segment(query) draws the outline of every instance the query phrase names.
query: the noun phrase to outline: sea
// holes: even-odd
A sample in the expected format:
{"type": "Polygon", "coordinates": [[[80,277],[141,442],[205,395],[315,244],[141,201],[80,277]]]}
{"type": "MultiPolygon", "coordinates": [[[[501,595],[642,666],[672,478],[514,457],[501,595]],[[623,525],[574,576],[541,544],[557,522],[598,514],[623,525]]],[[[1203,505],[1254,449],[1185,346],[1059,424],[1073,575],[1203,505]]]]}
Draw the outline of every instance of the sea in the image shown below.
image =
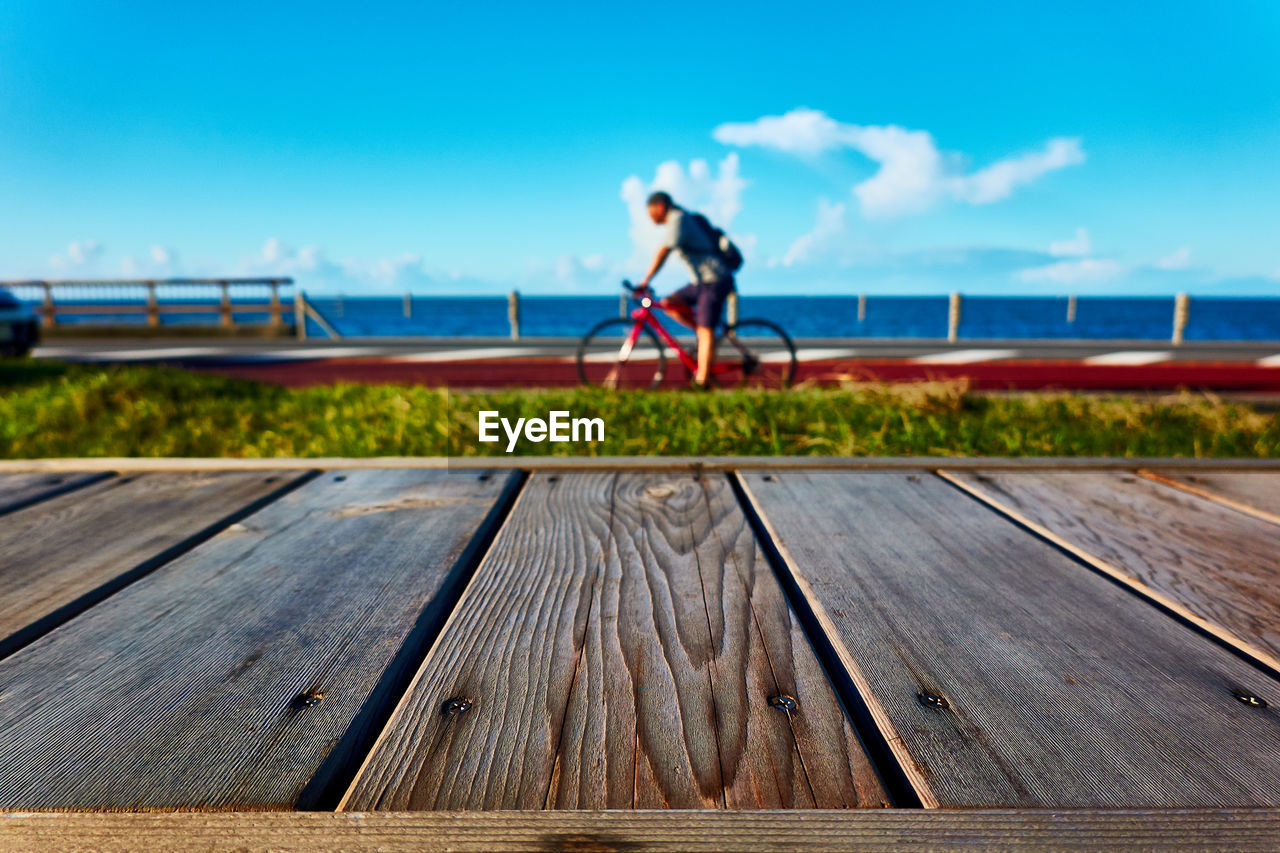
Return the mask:
{"type": "MultiPolygon", "coordinates": [[[[1169,339],[1173,329],[1174,299],[1078,297],[1074,320],[1069,322],[1067,298],[972,297],[963,298],[959,336],[968,339],[1169,339]]],[[[859,320],[857,296],[742,296],[739,301],[739,318],[762,317],[780,324],[794,338],[942,338],[948,331],[948,297],[867,296],[864,319],[859,320]]],[[[343,336],[506,336],[510,332],[507,297],[414,297],[406,318],[403,298],[325,298],[308,296],[309,301],[343,336]]],[[[1184,335],[1186,340],[1223,341],[1280,341],[1280,298],[1192,298],[1184,335]]],[[[520,302],[521,336],[578,337],[600,319],[620,315],[619,297],[522,296],[520,302]]]]}
{"type": "MultiPolygon", "coordinates": [[[[969,296],[963,298],[959,336],[964,339],[1102,339],[1169,340],[1174,326],[1173,297],[1078,297],[1074,319],[1068,319],[1068,298],[969,296]]],[[[739,318],[762,317],[778,323],[794,338],[943,338],[948,332],[948,297],[867,296],[864,317],[860,318],[856,296],[742,296],[739,305],[739,318]]],[[[510,332],[507,297],[413,296],[406,316],[404,297],[327,297],[308,294],[308,300],[343,337],[507,337],[510,332]]],[[[1273,298],[1192,298],[1184,338],[1203,341],[1280,341],[1280,296],[1273,298]]],[[[520,331],[524,337],[577,337],[603,318],[620,316],[618,296],[521,296],[520,331]]],[[[214,323],[217,315],[209,314],[164,315],[163,323],[214,323]]],[[[59,316],[60,322],[101,322],[101,316],[59,316]]],[[[115,322],[146,322],[140,306],[138,315],[114,315],[115,322]]],[[[251,322],[256,318],[237,314],[238,321],[251,322]]],[[[310,332],[324,336],[315,324],[310,332]]]]}

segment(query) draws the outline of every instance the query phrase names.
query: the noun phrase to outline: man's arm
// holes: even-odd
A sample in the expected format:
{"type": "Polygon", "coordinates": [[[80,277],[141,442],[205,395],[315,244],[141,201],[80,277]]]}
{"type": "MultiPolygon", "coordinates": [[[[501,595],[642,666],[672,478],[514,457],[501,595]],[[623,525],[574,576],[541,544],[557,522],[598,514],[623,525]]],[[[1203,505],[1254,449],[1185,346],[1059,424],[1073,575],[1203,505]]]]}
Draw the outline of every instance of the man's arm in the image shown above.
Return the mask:
{"type": "Polygon", "coordinates": [[[654,276],[660,271],[671,251],[670,246],[662,246],[657,251],[648,271],[640,283],[640,286],[647,287],[654,276]]]}

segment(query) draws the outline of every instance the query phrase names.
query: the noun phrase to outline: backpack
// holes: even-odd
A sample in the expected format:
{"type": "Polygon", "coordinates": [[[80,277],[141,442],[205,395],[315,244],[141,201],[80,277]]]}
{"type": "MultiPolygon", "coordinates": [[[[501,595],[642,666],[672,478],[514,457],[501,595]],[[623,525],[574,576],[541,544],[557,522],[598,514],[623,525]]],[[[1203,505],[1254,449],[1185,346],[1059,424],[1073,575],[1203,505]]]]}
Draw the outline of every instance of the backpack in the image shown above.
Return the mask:
{"type": "Polygon", "coordinates": [[[690,212],[689,215],[710,238],[713,245],[716,249],[717,254],[730,273],[735,273],[740,270],[744,262],[741,252],[725,233],[711,224],[709,220],[701,213],[690,212]]]}

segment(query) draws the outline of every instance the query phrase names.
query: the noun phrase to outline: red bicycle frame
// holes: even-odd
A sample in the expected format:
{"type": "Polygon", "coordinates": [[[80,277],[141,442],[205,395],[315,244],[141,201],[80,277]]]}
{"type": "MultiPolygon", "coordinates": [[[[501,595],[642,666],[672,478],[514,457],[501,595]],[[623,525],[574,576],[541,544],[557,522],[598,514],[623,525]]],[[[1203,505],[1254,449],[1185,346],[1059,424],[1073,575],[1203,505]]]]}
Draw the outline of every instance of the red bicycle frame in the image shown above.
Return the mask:
{"type": "MultiPolygon", "coordinates": [[[[640,303],[640,307],[632,310],[629,316],[636,321],[621,348],[619,358],[622,363],[628,361],[631,353],[638,341],[641,330],[646,325],[653,329],[665,345],[673,349],[684,366],[692,373],[696,373],[697,362],[664,327],[654,315],[654,300],[651,288],[635,288],[632,292],[640,303]]],[[[711,373],[718,374],[734,369],[732,365],[714,362],[711,366],[711,373]]]]}

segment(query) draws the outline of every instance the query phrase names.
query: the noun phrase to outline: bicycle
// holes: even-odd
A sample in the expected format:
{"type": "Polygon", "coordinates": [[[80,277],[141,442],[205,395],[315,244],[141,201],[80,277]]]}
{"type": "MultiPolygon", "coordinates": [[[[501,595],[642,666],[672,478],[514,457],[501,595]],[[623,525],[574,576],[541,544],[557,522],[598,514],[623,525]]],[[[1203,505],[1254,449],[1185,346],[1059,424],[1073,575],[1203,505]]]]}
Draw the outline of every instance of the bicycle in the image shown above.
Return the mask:
{"type": "MultiPolygon", "coordinates": [[[[696,373],[697,361],[655,317],[655,300],[652,288],[633,285],[623,280],[622,285],[640,305],[627,318],[615,317],[600,322],[583,336],[577,352],[578,377],[582,383],[614,388],[658,388],[664,381],[667,361],[664,346],[672,349],[691,377],[696,373]]],[[[711,367],[709,379],[719,385],[748,385],[753,387],[786,388],[794,379],[798,365],[794,345],[784,330],[773,322],[762,319],[747,319],[731,324],[723,324],[716,339],[716,357],[711,367]]]]}

